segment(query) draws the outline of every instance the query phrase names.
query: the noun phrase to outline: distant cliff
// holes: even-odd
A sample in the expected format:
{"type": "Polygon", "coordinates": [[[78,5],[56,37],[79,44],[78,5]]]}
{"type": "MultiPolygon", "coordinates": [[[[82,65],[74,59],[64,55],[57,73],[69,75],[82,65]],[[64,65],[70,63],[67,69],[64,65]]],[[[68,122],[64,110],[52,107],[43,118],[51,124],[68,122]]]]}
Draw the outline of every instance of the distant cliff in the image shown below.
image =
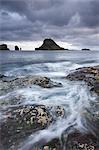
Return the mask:
{"type": "Polygon", "coordinates": [[[35,48],[35,50],[65,50],[65,49],[56,44],[52,39],[46,39],[42,42],[44,43],[38,48],[35,48]]]}
{"type": "Polygon", "coordinates": [[[1,46],[0,44],[0,50],[9,50],[9,49],[6,44],[2,44],[1,46]]]}

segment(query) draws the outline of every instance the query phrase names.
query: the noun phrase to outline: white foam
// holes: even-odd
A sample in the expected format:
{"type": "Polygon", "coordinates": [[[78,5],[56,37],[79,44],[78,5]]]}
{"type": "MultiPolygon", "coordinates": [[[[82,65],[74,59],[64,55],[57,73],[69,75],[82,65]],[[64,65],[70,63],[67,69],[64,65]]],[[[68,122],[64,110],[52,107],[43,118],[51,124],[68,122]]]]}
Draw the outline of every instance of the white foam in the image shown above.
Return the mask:
{"type": "Polygon", "coordinates": [[[47,90],[42,91],[44,90],[39,91],[39,96],[37,101],[36,99],[36,102],[49,106],[59,106],[57,105],[64,107],[64,108],[68,115],[67,114],[67,118],[63,119],[57,120],[55,124],[52,124],[49,128],[45,130],[39,131],[37,133],[33,134],[25,141],[25,145],[20,148],[19,150],[27,150],[37,142],[41,141],[39,140],[43,140],[47,141],[47,142],[56,137],[60,137],[64,130],[68,130],[68,128],[75,125],[75,128],[83,130],[87,130],[83,125],[82,120],[82,116],[85,110],[85,109],[90,107],[90,101],[94,99],[96,99],[90,95],[90,93],[87,88],[86,85],[82,85],[77,82],[74,83],[73,82],[71,86],[70,83],[65,83],[63,88],[61,89],[56,89],[52,91],[49,90],[49,94],[47,90]],[[68,104],[68,109],[67,107],[68,104]],[[41,97],[40,95],[41,93],[41,97]]]}
{"type": "MultiPolygon", "coordinates": [[[[12,97],[18,96],[22,96],[21,103],[22,104],[40,104],[48,106],[62,106],[65,110],[67,114],[67,117],[63,119],[62,118],[55,120],[57,121],[53,124],[47,129],[31,134],[31,135],[23,144],[19,149],[20,150],[27,150],[37,142],[43,139],[46,141],[50,141],[52,139],[56,137],[60,137],[62,133],[64,130],[68,130],[69,127],[75,126],[75,128],[83,130],[87,130],[84,126],[82,122],[82,117],[85,110],[85,109],[90,107],[90,101],[92,101],[96,98],[91,96],[87,86],[82,82],[71,82],[61,78],[59,78],[67,75],[68,73],[75,69],[84,66],[75,63],[67,62],[60,62],[56,63],[50,63],[34,64],[25,66],[21,68],[17,68],[8,72],[6,72],[6,75],[15,76],[25,76],[29,74],[34,75],[36,75],[47,76],[54,79],[55,81],[63,83],[63,87],[58,88],[54,88],[48,89],[40,87],[36,85],[33,85],[30,89],[29,87],[17,90],[7,94],[0,97],[0,100],[5,99],[9,99],[12,97]]],[[[89,64],[85,64],[86,67],[89,64]]],[[[3,116],[1,115],[0,115],[1,118],[3,116]]]]}
{"type": "Polygon", "coordinates": [[[27,65],[19,68],[15,68],[9,71],[5,72],[5,75],[10,76],[19,76],[34,75],[40,75],[44,76],[45,75],[49,77],[56,76],[65,76],[66,74],[66,72],[71,72],[69,71],[77,68],[82,66],[81,65],[75,64],[68,61],[67,62],[63,62],[51,63],[47,63],[37,64],[27,65]]]}

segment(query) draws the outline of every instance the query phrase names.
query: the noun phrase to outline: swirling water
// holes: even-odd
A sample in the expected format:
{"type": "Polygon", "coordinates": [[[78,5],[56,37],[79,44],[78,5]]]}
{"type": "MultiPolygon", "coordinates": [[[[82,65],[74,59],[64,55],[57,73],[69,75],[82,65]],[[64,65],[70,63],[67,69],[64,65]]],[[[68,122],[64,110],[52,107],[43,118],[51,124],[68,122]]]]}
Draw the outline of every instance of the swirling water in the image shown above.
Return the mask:
{"type": "MultiPolygon", "coordinates": [[[[98,51],[94,52],[90,51],[81,52],[77,51],[61,51],[63,52],[58,51],[48,52],[39,51],[37,52],[0,52],[0,58],[1,66],[0,70],[1,74],[7,75],[8,76],[23,77],[29,75],[37,75],[44,76],[48,77],[54,81],[63,83],[63,87],[50,89],[43,88],[33,84],[32,88],[26,87],[28,88],[19,89],[10,93],[5,94],[0,96],[0,101],[4,101],[3,100],[7,101],[6,105],[1,105],[2,108],[8,107],[11,105],[13,106],[23,104],[42,104],[48,106],[62,106],[65,110],[67,115],[66,118],[58,118],[55,123],[50,126],[46,129],[39,131],[34,134],[34,133],[25,140],[25,143],[21,144],[21,146],[18,150],[29,150],[31,146],[43,139],[43,140],[48,141],[47,142],[56,137],[60,137],[63,132],[64,131],[73,126],[77,129],[79,129],[83,131],[87,131],[88,129],[84,126],[83,117],[82,117],[85,110],[85,109],[90,107],[90,102],[95,100],[96,99],[96,95],[92,96],[87,86],[82,82],[71,82],[63,78],[67,75],[72,71],[77,68],[83,67],[86,66],[92,66],[99,65],[99,53],[98,51]],[[11,98],[13,97],[17,97],[18,96],[22,97],[21,98],[20,102],[14,103],[15,102],[10,103],[11,98]]],[[[3,117],[1,113],[1,121],[4,116],[3,117]]]]}

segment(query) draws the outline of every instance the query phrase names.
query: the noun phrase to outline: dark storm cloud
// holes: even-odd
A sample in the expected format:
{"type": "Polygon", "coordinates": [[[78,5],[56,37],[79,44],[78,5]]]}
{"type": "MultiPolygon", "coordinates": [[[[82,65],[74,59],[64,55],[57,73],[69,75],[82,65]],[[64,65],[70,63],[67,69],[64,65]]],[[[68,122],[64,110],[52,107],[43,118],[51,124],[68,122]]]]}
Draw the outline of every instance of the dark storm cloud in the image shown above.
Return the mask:
{"type": "Polygon", "coordinates": [[[76,45],[78,40],[78,45],[98,45],[99,35],[99,27],[98,29],[99,23],[99,1],[97,0],[0,0],[0,35],[1,40],[32,40],[40,40],[43,38],[48,37],[52,37],[58,40],[70,42],[74,44],[74,45],[76,45]]]}
{"type": "Polygon", "coordinates": [[[22,1],[17,0],[19,1],[15,0],[0,0],[0,9],[6,10],[12,12],[16,12],[22,14],[24,14],[27,9],[27,5],[25,1],[22,0],[22,1]]]}
{"type": "Polygon", "coordinates": [[[99,1],[97,0],[92,0],[89,2],[83,3],[83,2],[79,4],[81,7],[79,7],[78,11],[81,17],[82,21],[82,23],[86,26],[90,27],[99,26],[99,1]]]}

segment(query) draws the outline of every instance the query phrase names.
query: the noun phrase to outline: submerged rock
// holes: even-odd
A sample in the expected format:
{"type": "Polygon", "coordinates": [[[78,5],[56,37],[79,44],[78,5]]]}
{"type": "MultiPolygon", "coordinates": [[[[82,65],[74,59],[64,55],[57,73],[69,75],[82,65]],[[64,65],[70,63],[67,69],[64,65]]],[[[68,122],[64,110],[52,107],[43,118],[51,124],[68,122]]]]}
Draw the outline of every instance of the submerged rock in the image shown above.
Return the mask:
{"type": "Polygon", "coordinates": [[[96,92],[99,96],[99,66],[94,66],[96,67],[85,67],[77,69],[73,72],[68,75],[67,75],[66,79],[68,79],[72,81],[84,81],[88,84],[87,85],[91,87],[91,89],[89,90],[96,92]]]}
{"type": "Polygon", "coordinates": [[[20,78],[14,78],[13,76],[11,80],[11,77],[5,77],[0,80],[0,92],[1,92],[0,94],[2,94],[6,92],[11,92],[12,90],[26,87],[31,87],[33,85],[38,85],[44,88],[49,88],[58,87],[62,87],[62,84],[60,83],[55,82],[51,80],[49,79],[51,78],[36,76],[26,76],[28,77],[20,78]]]}
{"type": "Polygon", "coordinates": [[[35,50],[64,50],[64,48],[63,48],[58,45],[51,39],[46,39],[42,42],[44,43],[38,48],[35,48],[35,50]]]}

